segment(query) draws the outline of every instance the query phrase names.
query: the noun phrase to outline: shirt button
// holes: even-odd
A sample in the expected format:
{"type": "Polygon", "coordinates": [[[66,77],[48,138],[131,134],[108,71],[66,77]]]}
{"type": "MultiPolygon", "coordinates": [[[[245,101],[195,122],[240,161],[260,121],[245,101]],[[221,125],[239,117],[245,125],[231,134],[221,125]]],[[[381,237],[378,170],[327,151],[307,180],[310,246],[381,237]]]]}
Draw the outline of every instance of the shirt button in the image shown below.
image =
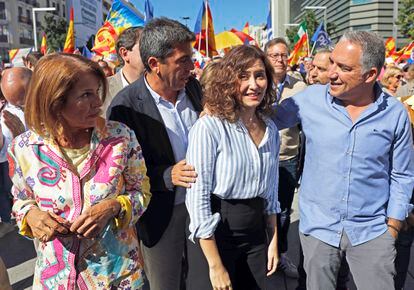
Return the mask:
{"type": "Polygon", "coordinates": [[[346,154],[349,155],[351,154],[351,151],[346,151],[346,154]]]}
{"type": "Polygon", "coordinates": [[[346,201],[346,200],[345,196],[343,199],[342,197],[342,201],[346,201]]]}

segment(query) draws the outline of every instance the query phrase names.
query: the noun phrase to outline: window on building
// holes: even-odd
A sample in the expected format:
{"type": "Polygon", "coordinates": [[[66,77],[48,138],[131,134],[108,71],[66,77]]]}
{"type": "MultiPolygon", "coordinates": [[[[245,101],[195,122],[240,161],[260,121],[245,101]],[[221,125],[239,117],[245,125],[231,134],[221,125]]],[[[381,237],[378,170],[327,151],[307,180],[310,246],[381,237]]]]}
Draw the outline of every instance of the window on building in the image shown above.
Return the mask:
{"type": "Polygon", "coordinates": [[[46,6],[49,7],[50,7],[50,1],[48,0],[46,2],[46,6]]]}
{"type": "Polygon", "coordinates": [[[5,4],[4,2],[0,2],[0,19],[2,20],[6,20],[6,13],[5,4]]]}
{"type": "Polygon", "coordinates": [[[358,5],[359,4],[366,4],[372,2],[372,0],[352,0],[352,4],[358,5]]]}
{"type": "Polygon", "coordinates": [[[58,14],[60,11],[60,5],[61,4],[57,3],[57,7],[56,7],[58,14]]]}
{"type": "Polygon", "coordinates": [[[352,27],[353,30],[356,31],[371,31],[372,29],[371,25],[369,24],[367,25],[357,25],[352,27]]]}
{"type": "Polygon", "coordinates": [[[26,10],[26,18],[28,19],[25,19],[29,22],[27,23],[31,23],[31,11],[30,10],[26,10]]]}
{"type": "Polygon", "coordinates": [[[22,7],[18,7],[18,16],[23,16],[23,11],[22,7]]]}
{"type": "Polygon", "coordinates": [[[62,16],[65,17],[66,17],[66,9],[65,5],[62,4],[62,16]]]}

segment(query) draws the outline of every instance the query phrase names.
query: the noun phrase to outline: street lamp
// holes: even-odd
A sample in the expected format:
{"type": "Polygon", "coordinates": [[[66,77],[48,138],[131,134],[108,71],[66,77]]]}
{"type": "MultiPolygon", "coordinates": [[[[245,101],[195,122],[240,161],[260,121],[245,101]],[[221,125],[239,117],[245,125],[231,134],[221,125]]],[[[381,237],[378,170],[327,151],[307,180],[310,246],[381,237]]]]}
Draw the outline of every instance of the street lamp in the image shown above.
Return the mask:
{"type": "Polygon", "coordinates": [[[324,28],[327,33],[327,6],[305,6],[304,9],[311,10],[324,10],[324,28]]]}
{"type": "Polygon", "coordinates": [[[185,21],[185,24],[188,29],[188,20],[191,18],[187,16],[183,16],[185,17],[179,17],[185,21]]]}
{"type": "Polygon", "coordinates": [[[35,15],[36,12],[47,11],[54,11],[57,9],[54,7],[44,7],[42,8],[32,8],[33,27],[34,43],[35,47],[35,51],[37,51],[37,36],[36,29],[37,31],[35,15]]]}

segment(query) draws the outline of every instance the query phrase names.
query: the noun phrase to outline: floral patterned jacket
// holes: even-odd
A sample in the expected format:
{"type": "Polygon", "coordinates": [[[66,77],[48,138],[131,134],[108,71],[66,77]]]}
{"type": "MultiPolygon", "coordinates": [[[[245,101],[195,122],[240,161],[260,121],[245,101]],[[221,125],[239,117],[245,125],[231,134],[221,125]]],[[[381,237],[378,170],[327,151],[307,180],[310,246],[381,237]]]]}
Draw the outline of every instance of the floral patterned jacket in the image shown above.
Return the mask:
{"type": "Polygon", "coordinates": [[[130,205],[125,218],[127,222],[120,227],[111,222],[98,239],[79,239],[74,235],[55,238],[52,242],[40,243],[35,269],[33,289],[54,289],[58,290],[93,289],[139,289],[142,285],[142,270],[138,260],[139,248],[134,225],[145,210],[150,200],[149,183],[141,149],[133,131],[123,124],[110,121],[106,123],[101,118],[92,133],[89,153],[79,174],[65,159],[58,146],[53,140],[43,138],[33,132],[28,131],[17,137],[10,146],[8,157],[13,188],[14,204],[13,209],[21,234],[32,238],[31,232],[25,221],[25,216],[29,209],[35,206],[45,211],[52,211],[70,221],[74,221],[84,210],[102,200],[120,197],[130,205]]]}

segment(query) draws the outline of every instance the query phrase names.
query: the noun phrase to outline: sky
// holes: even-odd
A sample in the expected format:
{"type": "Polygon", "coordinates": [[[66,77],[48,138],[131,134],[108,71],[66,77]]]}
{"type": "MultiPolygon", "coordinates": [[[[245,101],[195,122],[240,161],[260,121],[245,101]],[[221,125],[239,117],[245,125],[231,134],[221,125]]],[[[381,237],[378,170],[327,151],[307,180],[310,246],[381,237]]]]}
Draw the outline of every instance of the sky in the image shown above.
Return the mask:
{"type": "MultiPolygon", "coordinates": [[[[233,28],[241,30],[247,21],[252,25],[265,24],[268,12],[268,0],[209,0],[209,3],[212,15],[214,26],[215,34],[233,28]]],[[[202,4],[202,0],[150,0],[150,1],[154,7],[154,17],[164,16],[178,20],[185,24],[185,20],[181,19],[181,17],[191,17],[188,21],[188,26],[192,31],[194,28],[195,22],[202,4]]],[[[129,0],[142,12],[144,12],[144,0],[129,0]]]]}

